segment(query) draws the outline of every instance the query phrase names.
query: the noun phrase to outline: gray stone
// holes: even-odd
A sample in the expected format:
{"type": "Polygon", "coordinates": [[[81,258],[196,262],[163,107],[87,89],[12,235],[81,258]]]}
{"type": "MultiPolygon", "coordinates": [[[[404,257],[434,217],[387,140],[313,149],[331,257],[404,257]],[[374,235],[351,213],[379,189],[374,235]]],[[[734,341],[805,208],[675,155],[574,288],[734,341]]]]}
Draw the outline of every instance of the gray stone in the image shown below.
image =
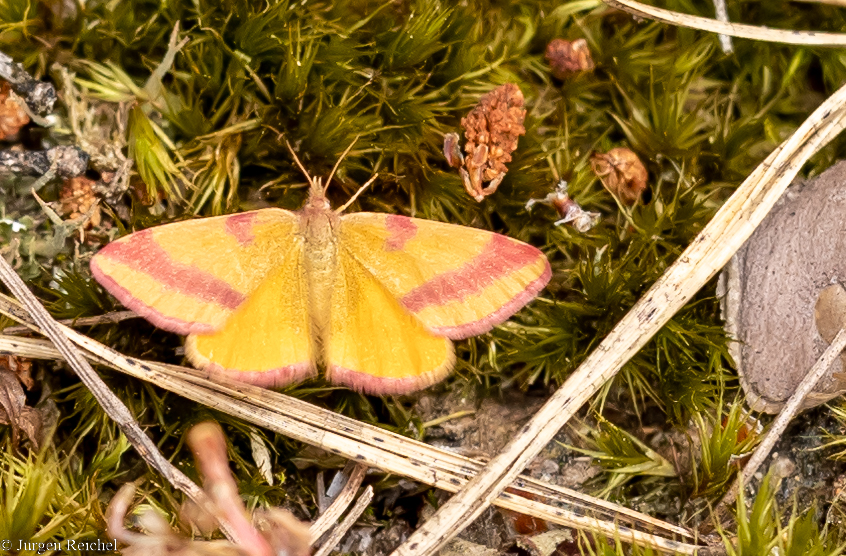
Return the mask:
{"type": "MultiPolygon", "coordinates": [[[[820,292],[832,283],[846,283],[846,162],[840,162],[815,179],[792,185],[755,232],[733,258],[721,276],[720,292],[723,297],[723,310],[728,333],[739,341],[730,343],[730,352],[738,368],[741,384],[752,410],[777,413],[828,345],[818,332],[814,319],[814,307],[820,292]]],[[[846,385],[833,375],[843,372],[843,362],[838,358],[805,401],[803,409],[819,405],[846,391],[846,385]]]]}

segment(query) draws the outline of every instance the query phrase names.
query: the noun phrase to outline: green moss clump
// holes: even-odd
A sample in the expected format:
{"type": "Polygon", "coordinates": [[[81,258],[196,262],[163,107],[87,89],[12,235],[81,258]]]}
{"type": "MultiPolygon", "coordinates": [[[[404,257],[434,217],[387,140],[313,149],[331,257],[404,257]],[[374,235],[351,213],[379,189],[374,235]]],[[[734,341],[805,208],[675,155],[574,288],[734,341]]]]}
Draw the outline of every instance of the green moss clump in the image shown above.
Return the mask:
{"type": "MultiPolygon", "coordinates": [[[[31,178],[5,177],[0,192],[0,254],[12,262],[59,318],[76,318],[118,309],[85,270],[92,253],[115,236],[164,222],[270,206],[298,209],[305,197],[305,181],[283,143],[289,140],[312,175],[325,176],[352,142],[328,194],[337,207],[376,171],[380,178],[350,209],[392,212],[494,230],[531,243],[548,254],[555,276],[543,295],[503,327],[458,345],[457,373],[441,388],[477,390],[490,395],[506,387],[541,392],[560,385],[675,259],[744,177],[846,78],[846,59],[841,51],[734,40],[735,55],[723,55],[715,35],[641,21],[605,7],[599,0],[440,3],[428,1],[214,1],[33,3],[28,0],[0,1],[0,49],[40,76],[57,80],[65,94],[53,129],[27,128],[21,141],[30,149],[59,142],[79,142],[91,151],[96,178],[116,169],[127,156],[135,160],[128,190],[104,194],[104,226],[63,236],[30,195],[31,178]],[[476,204],[442,155],[443,134],[453,131],[482,94],[505,82],[518,83],[527,101],[526,131],[497,193],[476,204]],[[642,204],[619,206],[590,170],[589,155],[623,145],[633,149],[649,169],[649,190],[642,204]],[[559,216],[547,207],[526,211],[527,200],[546,196],[562,178],[581,207],[602,214],[599,224],[586,233],[552,224],[559,216]],[[597,68],[559,81],[544,60],[545,46],[554,38],[586,38],[597,68]],[[75,73],[75,81],[63,79],[57,63],[75,73]]],[[[593,401],[596,411],[619,410],[594,440],[604,453],[627,453],[620,443],[649,417],[662,431],[681,430],[690,422],[716,424],[704,414],[723,412],[736,387],[712,282],[681,310],[593,401]]],[[[90,398],[63,368],[40,362],[39,388],[57,400],[61,416],[51,447],[42,456],[4,455],[3,470],[60,468],[52,500],[68,500],[80,489],[89,489],[74,509],[40,509],[27,527],[38,531],[62,513],[82,536],[102,528],[101,502],[119,483],[146,473],[90,398]],[[106,467],[99,454],[112,454],[106,467]]],[[[265,438],[287,479],[284,487],[263,485],[249,454],[250,427],[135,381],[106,372],[109,382],[167,454],[187,463],[181,434],[202,415],[224,420],[239,481],[256,505],[305,500],[309,508],[315,470],[294,468],[290,460],[303,448],[275,435],[265,438]]],[[[419,437],[423,430],[408,400],[370,399],[314,381],[290,388],[290,393],[366,421],[419,437]]],[[[824,3],[731,2],[730,19],[770,27],[845,32],[846,11],[824,3]]],[[[180,363],[180,339],[136,319],[85,331],[126,354],[180,363]]],[[[692,487],[675,473],[629,473],[625,488],[610,489],[624,504],[648,486],[657,496],[716,499],[726,484],[720,469],[700,469],[692,487]]],[[[817,174],[845,151],[839,138],[807,164],[805,174],[817,174]]],[[[150,502],[173,509],[175,496],[147,474],[150,502]]],[[[666,0],[661,6],[710,17],[710,3],[666,0]]],[[[722,440],[703,436],[718,449],[707,461],[719,468],[726,453],[722,440]]],[[[38,193],[49,202],[58,199],[59,184],[49,184],[38,193]]]]}

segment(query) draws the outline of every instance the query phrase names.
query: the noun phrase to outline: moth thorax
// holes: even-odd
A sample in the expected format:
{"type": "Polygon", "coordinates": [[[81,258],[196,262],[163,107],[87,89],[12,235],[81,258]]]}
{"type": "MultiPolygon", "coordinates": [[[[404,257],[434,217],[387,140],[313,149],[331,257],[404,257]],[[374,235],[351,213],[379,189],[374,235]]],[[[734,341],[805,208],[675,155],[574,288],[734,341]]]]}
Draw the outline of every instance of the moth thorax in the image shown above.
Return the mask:
{"type": "MultiPolygon", "coordinates": [[[[312,337],[319,345],[322,341],[329,327],[331,311],[331,298],[337,274],[338,247],[336,234],[340,218],[330,210],[324,210],[305,207],[303,211],[304,234],[305,242],[304,249],[306,273],[308,278],[309,300],[312,328],[312,337]]],[[[322,353],[318,344],[316,353],[322,353]]]]}

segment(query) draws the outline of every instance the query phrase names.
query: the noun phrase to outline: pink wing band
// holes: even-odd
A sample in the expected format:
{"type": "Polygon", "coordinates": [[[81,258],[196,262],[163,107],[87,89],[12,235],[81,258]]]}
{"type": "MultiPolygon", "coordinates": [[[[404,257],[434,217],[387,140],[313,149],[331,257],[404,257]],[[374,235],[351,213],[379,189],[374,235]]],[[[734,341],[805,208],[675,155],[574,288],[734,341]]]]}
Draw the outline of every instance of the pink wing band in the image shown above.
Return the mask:
{"type": "MultiPolygon", "coordinates": [[[[181,334],[209,334],[216,328],[206,323],[191,322],[163,314],[139,299],[102,270],[98,263],[98,258],[107,258],[128,266],[134,271],[145,273],[155,279],[167,288],[181,294],[194,297],[208,303],[215,303],[229,310],[236,308],[246,299],[244,295],[232,289],[225,281],[192,266],[173,261],[170,256],[154,239],[152,229],[136,232],[125,240],[111,243],[102,249],[91,261],[91,268],[94,278],[100,283],[125,306],[142,316],[160,328],[181,334]]],[[[244,219],[240,226],[236,223],[242,238],[246,239],[246,228],[252,224],[252,217],[244,219]]]]}
{"type": "Polygon", "coordinates": [[[231,235],[243,246],[248,245],[254,241],[255,237],[253,229],[257,215],[257,211],[235,214],[225,219],[225,230],[231,235]]]}
{"type": "Polygon", "coordinates": [[[489,331],[499,324],[503,323],[530,301],[544,288],[551,278],[551,269],[548,262],[542,275],[532,282],[521,292],[504,305],[494,312],[477,321],[456,326],[448,327],[434,327],[429,329],[433,334],[454,340],[458,340],[481,334],[489,331]]]}
{"type": "Polygon", "coordinates": [[[405,245],[408,241],[416,236],[417,232],[417,226],[411,218],[399,215],[390,214],[386,216],[385,221],[386,230],[390,233],[385,242],[385,247],[386,251],[395,251],[402,250],[405,245]]]}
{"type": "Polygon", "coordinates": [[[208,324],[185,321],[164,315],[138,299],[100,269],[95,258],[91,262],[92,276],[126,307],[140,315],[158,327],[168,331],[184,335],[191,334],[208,334],[214,332],[214,327],[208,324]]]}
{"type": "Polygon", "coordinates": [[[220,376],[239,382],[266,388],[282,387],[291,383],[304,380],[317,374],[314,365],[309,362],[303,362],[265,371],[243,371],[224,368],[217,364],[211,363],[202,368],[213,378],[220,376]]]}
{"type": "Polygon", "coordinates": [[[544,255],[534,247],[495,233],[484,251],[456,270],[439,275],[404,295],[400,303],[412,313],[416,313],[429,306],[439,306],[477,294],[498,280],[536,261],[544,255]]]}
{"type": "MultiPolygon", "coordinates": [[[[545,259],[541,250],[526,244],[495,233],[483,252],[458,269],[438,276],[407,293],[401,300],[402,305],[412,313],[417,313],[428,307],[438,307],[479,293],[499,280],[531,264],[535,264],[541,259],[545,259]]],[[[499,309],[477,321],[449,327],[437,327],[429,329],[435,334],[451,339],[462,339],[489,331],[495,326],[505,321],[531,300],[544,288],[551,278],[551,269],[547,260],[543,273],[499,309]]]]}
{"type": "Polygon", "coordinates": [[[167,251],[158,244],[153,237],[152,228],[132,234],[126,241],[114,242],[101,249],[97,256],[108,258],[129,266],[134,270],[147,274],[169,288],[182,294],[192,296],[207,302],[212,302],[228,309],[237,308],[245,299],[244,295],[230,287],[228,283],[206,272],[190,265],[173,261],[167,251]]]}
{"type": "Polygon", "coordinates": [[[401,395],[416,391],[431,385],[444,378],[447,372],[433,373],[401,378],[384,378],[353,370],[333,364],[329,366],[329,376],[332,382],[343,384],[355,391],[373,395],[401,395]]]}

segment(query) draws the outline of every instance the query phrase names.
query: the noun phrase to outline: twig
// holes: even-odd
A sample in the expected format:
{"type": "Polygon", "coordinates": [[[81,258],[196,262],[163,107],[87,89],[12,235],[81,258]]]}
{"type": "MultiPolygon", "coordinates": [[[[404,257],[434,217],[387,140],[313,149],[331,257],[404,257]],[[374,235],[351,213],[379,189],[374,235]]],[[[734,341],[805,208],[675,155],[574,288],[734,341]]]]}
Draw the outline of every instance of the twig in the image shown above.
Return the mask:
{"type": "Polygon", "coordinates": [[[89,159],[89,154],[77,147],[69,146],[58,146],[42,151],[30,151],[0,150],[0,172],[10,172],[18,175],[41,176],[50,173],[61,178],[69,178],[81,175],[86,171],[89,159]]]}
{"type": "MultiPolygon", "coordinates": [[[[721,22],[728,23],[729,21],[725,0],[713,0],[717,20],[721,22]]],[[[733,52],[733,45],[730,36],[721,33],[718,37],[722,49],[724,53],[729,54],[733,52]]]]}
{"type": "Polygon", "coordinates": [[[808,3],[819,3],[832,5],[842,7],[846,7],[846,0],[793,0],[796,1],[808,3]]]}
{"type": "Polygon", "coordinates": [[[724,22],[712,19],[675,12],[651,6],[632,0],[603,0],[607,5],[638,16],[666,23],[742,38],[787,44],[841,47],[846,45],[846,34],[771,29],[757,26],[724,22]]]}
{"type": "Polygon", "coordinates": [[[840,330],[831,343],[797,387],[780,412],[742,470],[741,470],[730,488],[720,501],[715,510],[715,514],[718,518],[735,500],[741,487],[755,474],[785,430],[792,419],[798,413],[802,403],[846,346],[846,328],[840,330]]]}
{"type": "Polygon", "coordinates": [[[422,423],[421,428],[426,429],[440,425],[451,420],[458,419],[476,414],[476,410],[461,410],[463,411],[458,411],[451,414],[441,416],[426,422],[422,423]]]}
{"type": "Polygon", "coordinates": [[[334,525],[337,520],[353,499],[365,476],[367,467],[363,465],[353,465],[351,472],[347,472],[346,468],[341,473],[347,474],[347,481],[343,488],[329,507],[318,519],[314,521],[310,527],[311,543],[313,546],[325,532],[334,525]]]}
{"type": "Polygon", "coordinates": [[[27,73],[21,64],[17,63],[10,57],[0,51],[0,77],[9,82],[13,91],[24,98],[27,105],[35,114],[44,115],[50,113],[57,98],[55,89],[52,84],[34,79],[27,73]]]}
{"type": "MultiPolygon", "coordinates": [[[[9,290],[20,302],[38,326],[49,338],[58,351],[93,395],[105,412],[117,425],[142,458],[178,489],[181,490],[202,508],[209,508],[210,501],[200,488],[183,473],[176,468],[160,453],[155,444],[145,434],[121,400],[113,393],[96,373],[88,362],[71,343],[59,324],[54,320],[4,258],[0,256],[0,278],[9,290]]],[[[221,523],[221,528],[231,541],[237,543],[237,538],[227,523],[221,523]]]]}
{"type": "MultiPolygon", "coordinates": [[[[205,373],[196,369],[156,363],[127,357],[81,334],[68,330],[69,338],[82,348],[92,361],[105,365],[236,417],[347,458],[454,493],[483,467],[482,463],[348,418],[276,392],[224,379],[208,380],[205,373]]],[[[632,528],[639,527],[669,535],[692,539],[694,535],[687,529],[661,521],[621,506],[567,489],[522,476],[512,483],[515,493],[503,493],[494,503],[499,506],[553,523],[606,535],[673,554],[695,554],[701,547],[671,540],[632,528]],[[521,495],[533,495],[537,500],[528,500],[521,495]],[[561,506],[576,506],[576,512],[561,506]]],[[[52,359],[61,357],[47,341],[0,335],[0,354],[17,354],[25,357],[52,359]]],[[[28,315],[0,293],[0,312],[19,322],[29,322],[28,315]]]]}
{"type": "Polygon", "coordinates": [[[367,486],[364,491],[348,514],[340,524],[334,529],[329,537],[320,548],[315,552],[314,556],[328,556],[335,547],[347,532],[354,524],[370,503],[373,497],[373,490],[371,486],[367,486]]]}
{"type": "MultiPolygon", "coordinates": [[[[110,313],[89,317],[84,317],[73,319],[64,319],[56,321],[61,324],[72,327],[91,326],[107,323],[115,323],[130,319],[139,318],[138,314],[132,311],[115,311],[110,313]]],[[[17,326],[11,326],[2,330],[2,333],[11,335],[27,333],[31,331],[30,327],[22,325],[17,326]]]]}
{"type": "Polygon", "coordinates": [[[557,432],[578,410],[595,393],[683,307],[707,281],[721,269],[758,226],[807,160],[846,127],[846,85],[823,102],[786,142],[777,148],[752,173],[726,202],[704,229],[547,402],[520,431],[516,438],[458,493],[447,502],[402,545],[394,552],[393,556],[428,556],[434,554],[482,513],[487,507],[541,451],[557,432]]]}

